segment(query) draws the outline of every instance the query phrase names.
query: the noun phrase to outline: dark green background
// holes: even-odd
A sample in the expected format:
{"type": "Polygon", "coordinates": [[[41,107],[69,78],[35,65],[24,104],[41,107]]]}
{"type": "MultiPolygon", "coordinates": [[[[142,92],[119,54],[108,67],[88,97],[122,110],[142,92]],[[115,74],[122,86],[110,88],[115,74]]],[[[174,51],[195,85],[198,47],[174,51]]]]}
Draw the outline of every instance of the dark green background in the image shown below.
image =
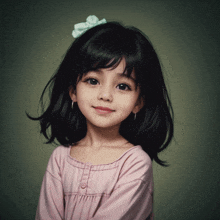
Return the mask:
{"type": "Polygon", "coordinates": [[[6,1],[1,3],[1,58],[0,93],[1,107],[0,111],[1,151],[1,219],[8,219],[27,220],[34,219],[41,183],[49,157],[54,147],[44,145],[44,139],[39,134],[39,128],[38,124],[27,119],[25,111],[37,115],[39,98],[46,83],[57,68],[65,52],[73,40],[71,34],[74,24],[85,20],[88,15],[93,14],[97,15],[100,19],[105,18],[109,21],[114,20],[122,21],[124,24],[136,26],[146,33],[150,38],[160,57],[175,113],[175,139],[167,150],[161,154],[161,158],[167,161],[172,165],[168,168],[163,168],[154,163],[154,177],[155,183],[154,206],[155,220],[219,220],[220,195],[219,188],[220,175],[219,170],[220,145],[219,136],[220,104],[219,106],[220,80],[219,72],[220,68],[220,4],[215,0],[198,1],[194,0],[142,0],[124,1],[114,0],[110,1],[86,0],[22,0],[6,1]]]}

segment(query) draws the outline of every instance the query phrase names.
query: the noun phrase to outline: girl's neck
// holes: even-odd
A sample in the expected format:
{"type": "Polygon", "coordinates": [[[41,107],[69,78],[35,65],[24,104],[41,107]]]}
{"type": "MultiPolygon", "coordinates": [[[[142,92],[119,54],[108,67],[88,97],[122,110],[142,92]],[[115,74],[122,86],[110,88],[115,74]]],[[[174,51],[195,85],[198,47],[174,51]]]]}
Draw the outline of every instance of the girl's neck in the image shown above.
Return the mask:
{"type": "Polygon", "coordinates": [[[87,132],[86,136],[78,143],[80,144],[88,146],[88,147],[99,148],[103,146],[119,146],[124,144],[127,142],[119,133],[119,126],[117,126],[109,128],[102,128],[94,126],[89,123],[87,123],[87,132]]]}

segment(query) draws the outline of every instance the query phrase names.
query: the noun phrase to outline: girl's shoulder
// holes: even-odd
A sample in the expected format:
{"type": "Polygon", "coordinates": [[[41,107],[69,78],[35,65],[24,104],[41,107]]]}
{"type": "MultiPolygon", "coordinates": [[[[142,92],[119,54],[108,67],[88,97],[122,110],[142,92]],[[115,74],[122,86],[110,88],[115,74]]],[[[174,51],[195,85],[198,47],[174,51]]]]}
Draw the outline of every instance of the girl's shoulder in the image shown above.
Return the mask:
{"type": "Polygon", "coordinates": [[[126,156],[125,159],[131,163],[138,163],[136,162],[142,163],[147,165],[151,165],[152,163],[151,159],[148,154],[144,151],[140,145],[135,145],[137,146],[134,146],[125,152],[121,157],[126,156]]]}
{"type": "Polygon", "coordinates": [[[57,147],[53,150],[52,155],[52,156],[56,156],[54,157],[60,156],[61,157],[67,155],[70,147],[68,146],[64,146],[62,145],[57,147]]]}
{"type": "Polygon", "coordinates": [[[66,146],[60,145],[61,146],[57,146],[53,151],[54,154],[58,154],[63,155],[69,154],[68,153],[70,146],[66,146]]]}
{"type": "Polygon", "coordinates": [[[68,153],[69,148],[64,146],[58,146],[60,147],[56,147],[53,151],[48,162],[48,164],[46,170],[55,178],[61,181],[61,175],[62,169],[65,164],[65,158],[68,153]]]}
{"type": "Polygon", "coordinates": [[[57,147],[53,150],[53,151],[50,157],[49,162],[50,163],[56,163],[57,165],[60,164],[61,164],[61,163],[68,154],[69,150],[69,147],[63,146],[62,145],[57,147]]]}
{"type": "Polygon", "coordinates": [[[130,149],[123,155],[122,160],[122,164],[120,172],[120,177],[123,177],[121,181],[125,183],[134,180],[141,180],[145,182],[152,182],[153,178],[152,160],[151,159],[148,154],[144,151],[140,145],[137,145],[130,149]]]}

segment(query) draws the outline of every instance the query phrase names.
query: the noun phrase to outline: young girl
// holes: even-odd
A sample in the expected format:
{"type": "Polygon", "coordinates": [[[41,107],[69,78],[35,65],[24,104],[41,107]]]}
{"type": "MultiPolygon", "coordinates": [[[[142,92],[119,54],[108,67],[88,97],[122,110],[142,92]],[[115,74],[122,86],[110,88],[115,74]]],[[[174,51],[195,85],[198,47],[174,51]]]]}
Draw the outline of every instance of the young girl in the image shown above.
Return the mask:
{"type": "Polygon", "coordinates": [[[173,134],[172,109],[163,78],[159,60],[151,44],[138,29],[131,27],[125,27],[116,22],[98,21],[96,16],[89,16],[86,23],[81,23],[75,26],[73,33],[75,40],[69,49],[57,72],[48,83],[43,92],[41,100],[47,88],[52,85],[52,90],[50,104],[40,117],[31,119],[39,120],[41,124],[41,131],[50,143],[57,140],[61,145],[54,150],[49,161],[42,185],[36,219],[48,220],[52,219],[79,220],[138,220],[153,219],[153,188],[152,159],[164,166],[166,164],[158,158],[158,153],[165,149],[171,141],[173,134]]]}

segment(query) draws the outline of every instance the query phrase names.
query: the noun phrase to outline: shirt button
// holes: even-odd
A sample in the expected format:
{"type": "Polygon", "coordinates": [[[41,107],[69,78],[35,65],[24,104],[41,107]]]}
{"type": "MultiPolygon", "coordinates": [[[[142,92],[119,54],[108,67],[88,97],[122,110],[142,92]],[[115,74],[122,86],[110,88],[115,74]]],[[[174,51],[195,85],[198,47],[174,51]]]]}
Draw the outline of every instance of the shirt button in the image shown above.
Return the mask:
{"type": "Polygon", "coordinates": [[[87,185],[84,183],[82,185],[81,183],[81,188],[84,189],[85,189],[87,185]]]}

